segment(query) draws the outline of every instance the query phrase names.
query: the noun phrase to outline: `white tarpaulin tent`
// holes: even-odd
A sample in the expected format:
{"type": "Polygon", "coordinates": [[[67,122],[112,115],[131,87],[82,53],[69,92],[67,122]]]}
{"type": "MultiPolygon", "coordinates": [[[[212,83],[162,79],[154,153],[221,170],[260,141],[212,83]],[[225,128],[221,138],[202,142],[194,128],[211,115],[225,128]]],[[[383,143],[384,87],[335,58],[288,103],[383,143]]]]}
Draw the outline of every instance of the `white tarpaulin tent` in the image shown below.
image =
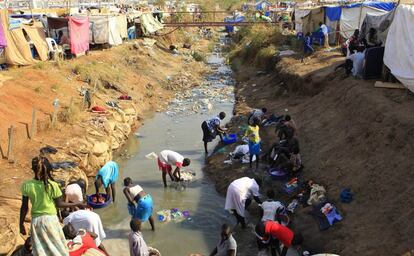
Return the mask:
{"type": "Polygon", "coordinates": [[[360,4],[350,7],[342,8],[342,12],[340,20],[340,32],[342,37],[346,38],[350,38],[356,29],[360,29],[363,22],[367,14],[374,16],[382,15],[388,12],[388,11],[369,6],[364,5],[360,4]]]}
{"type": "Polygon", "coordinates": [[[309,15],[311,11],[310,9],[301,9],[295,8],[295,31],[298,32],[303,32],[303,18],[309,15]]]}
{"type": "Polygon", "coordinates": [[[159,30],[163,28],[163,24],[153,17],[152,14],[148,13],[143,13],[140,18],[141,27],[144,34],[145,35],[149,35],[154,33],[159,30]]]}
{"type": "Polygon", "coordinates": [[[402,5],[404,4],[398,6],[394,18],[389,30],[385,47],[384,60],[385,65],[390,69],[392,74],[411,91],[414,92],[414,31],[413,27],[414,21],[414,5],[402,5]]]}

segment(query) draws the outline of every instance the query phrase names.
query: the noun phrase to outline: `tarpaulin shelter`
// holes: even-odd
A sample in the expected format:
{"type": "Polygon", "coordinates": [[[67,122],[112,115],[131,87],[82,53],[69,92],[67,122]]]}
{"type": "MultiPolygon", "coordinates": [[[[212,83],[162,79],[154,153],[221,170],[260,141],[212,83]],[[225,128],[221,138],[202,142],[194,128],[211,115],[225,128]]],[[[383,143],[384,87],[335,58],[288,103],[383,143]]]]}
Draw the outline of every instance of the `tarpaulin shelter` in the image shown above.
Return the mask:
{"type": "Polygon", "coordinates": [[[143,13],[140,17],[140,19],[141,29],[144,35],[149,35],[154,33],[163,28],[163,24],[153,17],[151,13],[143,13]]]}
{"type": "Polygon", "coordinates": [[[36,49],[37,52],[40,59],[40,60],[45,61],[49,59],[48,50],[48,46],[46,40],[46,38],[43,26],[41,22],[35,22],[32,24],[25,24],[22,26],[23,30],[24,30],[36,49]]]}
{"type": "Polygon", "coordinates": [[[75,17],[71,16],[70,18],[69,16],[69,27],[70,43],[71,53],[75,55],[81,54],[84,53],[89,50],[89,18],[87,17],[75,17]]]}
{"type": "Polygon", "coordinates": [[[0,10],[0,15],[1,25],[3,26],[4,36],[6,40],[7,44],[4,52],[6,59],[6,63],[12,65],[29,65],[35,63],[35,60],[33,59],[29,44],[24,36],[23,31],[21,27],[10,30],[8,26],[9,22],[8,14],[7,10],[0,10]]]}
{"type": "Polygon", "coordinates": [[[340,21],[340,32],[342,37],[347,38],[351,37],[353,33],[356,29],[360,29],[365,18],[367,14],[373,16],[377,16],[385,14],[394,9],[396,3],[390,2],[372,2],[368,1],[368,2],[361,3],[348,5],[343,6],[342,9],[340,21]]]}
{"type": "Polygon", "coordinates": [[[376,29],[378,39],[384,44],[386,41],[387,36],[389,29],[394,17],[395,11],[390,12],[379,16],[367,14],[361,27],[360,32],[361,35],[367,35],[370,29],[372,28],[376,29]]]}
{"type": "Polygon", "coordinates": [[[258,10],[262,11],[263,10],[267,10],[272,4],[271,2],[264,0],[260,0],[255,3],[255,9],[258,10]]]}
{"type": "Polygon", "coordinates": [[[384,62],[386,66],[390,69],[392,74],[411,91],[414,92],[414,39],[414,31],[413,27],[414,21],[414,6],[401,4],[396,9],[393,21],[389,29],[387,40],[385,45],[384,62]]]}
{"type": "Polygon", "coordinates": [[[303,34],[310,33],[316,31],[319,27],[319,22],[324,22],[324,9],[321,7],[316,7],[314,8],[295,8],[295,30],[298,32],[302,32],[303,34]]]}
{"type": "Polygon", "coordinates": [[[89,16],[90,22],[90,35],[89,40],[91,44],[103,44],[118,45],[122,44],[122,37],[128,38],[127,29],[126,18],[123,14],[120,19],[119,16],[99,15],[93,15],[89,16]]]}
{"type": "Polygon", "coordinates": [[[68,31],[68,35],[70,40],[70,48],[72,54],[77,55],[84,53],[89,50],[89,18],[84,16],[71,16],[63,18],[58,18],[48,17],[48,25],[49,29],[65,29],[68,31]]]}
{"type": "MultiPolygon", "coordinates": [[[[342,12],[342,7],[340,6],[327,6],[329,7],[324,7],[325,11],[325,25],[332,31],[336,31],[339,29],[339,25],[340,19],[342,12]]],[[[335,42],[337,38],[337,34],[335,33],[330,33],[329,36],[329,40],[330,44],[335,42]]]]}

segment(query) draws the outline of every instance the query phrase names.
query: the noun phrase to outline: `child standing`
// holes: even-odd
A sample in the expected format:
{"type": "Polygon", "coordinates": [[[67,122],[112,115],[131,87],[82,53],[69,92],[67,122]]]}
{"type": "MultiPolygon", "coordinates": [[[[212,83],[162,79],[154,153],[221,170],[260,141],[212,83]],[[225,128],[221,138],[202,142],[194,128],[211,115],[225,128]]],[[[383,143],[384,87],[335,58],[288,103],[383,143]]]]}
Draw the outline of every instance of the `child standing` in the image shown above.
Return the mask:
{"type": "Polygon", "coordinates": [[[259,157],[261,149],[260,148],[260,143],[261,141],[259,133],[259,129],[260,119],[256,117],[252,119],[252,124],[249,125],[245,133],[245,138],[246,136],[249,140],[249,149],[250,157],[249,161],[250,165],[250,168],[252,168],[252,164],[253,156],[256,156],[256,169],[258,169],[259,163],[259,157]]]}

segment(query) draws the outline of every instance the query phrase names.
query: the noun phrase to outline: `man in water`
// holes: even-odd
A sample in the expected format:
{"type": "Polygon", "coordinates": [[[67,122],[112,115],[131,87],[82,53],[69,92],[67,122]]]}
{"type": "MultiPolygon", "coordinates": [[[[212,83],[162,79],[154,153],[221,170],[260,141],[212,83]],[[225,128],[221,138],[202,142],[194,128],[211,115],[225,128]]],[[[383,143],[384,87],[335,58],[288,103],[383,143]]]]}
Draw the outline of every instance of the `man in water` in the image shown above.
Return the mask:
{"type": "Polygon", "coordinates": [[[203,137],[204,147],[206,155],[208,154],[207,145],[207,143],[211,142],[212,140],[216,138],[217,135],[219,135],[221,140],[223,139],[221,134],[225,133],[225,128],[224,128],[220,126],[221,120],[223,120],[226,116],[225,112],[220,112],[219,115],[212,118],[203,122],[201,126],[203,133],[203,137]]]}
{"type": "Polygon", "coordinates": [[[131,231],[129,235],[129,242],[130,256],[145,256],[150,255],[149,249],[145,241],[141,232],[141,223],[142,222],[137,219],[133,219],[130,221],[130,225],[131,231]]]}
{"type": "Polygon", "coordinates": [[[232,233],[230,228],[227,224],[223,224],[221,230],[221,238],[217,245],[213,251],[210,255],[211,256],[235,256],[237,253],[237,244],[235,239],[233,238],[232,233]]]}
{"type": "Polygon", "coordinates": [[[261,183],[261,179],[256,178],[243,177],[233,181],[228,187],[226,196],[225,209],[233,213],[237,220],[237,224],[241,224],[243,229],[246,227],[245,218],[245,211],[251,203],[252,198],[259,204],[261,204],[260,196],[259,191],[261,183]]]}
{"type": "Polygon", "coordinates": [[[169,150],[164,150],[159,153],[158,160],[158,166],[160,171],[162,171],[162,177],[164,185],[164,187],[168,187],[167,186],[166,178],[167,172],[170,177],[172,182],[173,181],[179,181],[181,180],[181,176],[180,169],[183,167],[189,166],[191,162],[189,158],[185,158],[180,154],[176,152],[169,150]],[[172,172],[172,166],[175,166],[175,169],[173,173],[172,172]]]}
{"type": "Polygon", "coordinates": [[[116,195],[115,186],[115,182],[117,181],[119,173],[119,168],[117,163],[113,161],[109,161],[100,169],[95,179],[94,186],[95,184],[96,196],[97,202],[103,203],[100,199],[99,194],[99,190],[102,185],[105,189],[106,193],[108,197],[108,201],[112,198],[113,202],[115,202],[115,193],[116,195]]]}
{"type": "Polygon", "coordinates": [[[153,201],[151,196],[145,192],[141,186],[137,185],[133,185],[131,177],[124,178],[124,186],[125,186],[123,191],[128,201],[128,210],[133,219],[138,219],[142,222],[149,220],[151,227],[154,232],[155,229],[155,224],[154,219],[152,215],[153,211],[153,201]]]}

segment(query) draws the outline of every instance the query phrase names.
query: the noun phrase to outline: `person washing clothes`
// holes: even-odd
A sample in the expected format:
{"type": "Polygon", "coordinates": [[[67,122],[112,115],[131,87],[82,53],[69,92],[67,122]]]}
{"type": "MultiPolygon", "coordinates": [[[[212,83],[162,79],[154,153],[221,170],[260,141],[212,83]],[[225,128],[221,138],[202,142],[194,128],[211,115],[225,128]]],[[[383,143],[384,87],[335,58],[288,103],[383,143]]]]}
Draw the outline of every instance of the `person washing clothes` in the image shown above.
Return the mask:
{"type": "Polygon", "coordinates": [[[261,123],[264,118],[264,117],[267,112],[267,108],[263,108],[261,109],[255,109],[249,113],[248,120],[248,124],[251,125],[253,124],[254,118],[259,118],[260,122],[261,123]]]}
{"type": "Polygon", "coordinates": [[[158,166],[160,171],[162,171],[162,177],[164,185],[164,187],[168,187],[167,186],[166,178],[167,172],[170,177],[171,181],[180,181],[181,179],[181,174],[180,170],[182,167],[186,167],[190,165],[191,162],[189,158],[185,158],[180,154],[174,151],[168,150],[164,150],[159,153],[158,160],[158,166]],[[175,169],[173,173],[172,172],[172,166],[175,166],[175,169]]]}
{"type": "Polygon", "coordinates": [[[282,256],[286,256],[288,249],[293,246],[297,246],[301,244],[303,240],[302,234],[296,234],[289,228],[282,225],[277,222],[273,221],[267,221],[265,222],[260,222],[256,225],[255,229],[255,233],[257,238],[257,243],[259,251],[268,247],[271,246],[272,255],[276,255],[276,251],[278,251],[278,255],[282,256]],[[284,246],[280,253],[280,242],[284,246]]]}
{"type": "Polygon", "coordinates": [[[105,189],[106,193],[108,197],[108,202],[111,198],[115,203],[115,197],[116,193],[115,186],[115,182],[117,181],[119,173],[119,168],[117,163],[113,161],[109,161],[100,169],[95,179],[94,186],[95,184],[96,196],[97,200],[99,200],[99,190],[102,185],[105,189]]]}
{"type": "Polygon", "coordinates": [[[261,138],[260,140],[259,129],[260,119],[256,117],[254,118],[253,119],[253,124],[249,125],[245,133],[245,138],[246,136],[249,140],[249,144],[248,142],[249,148],[249,153],[250,155],[249,160],[250,168],[252,168],[252,164],[253,156],[256,156],[256,170],[258,169],[259,165],[259,157],[261,149],[260,148],[261,138]]]}
{"type": "Polygon", "coordinates": [[[261,209],[260,211],[261,221],[266,221],[270,220],[273,221],[277,220],[280,213],[284,211],[285,208],[281,202],[273,200],[275,199],[275,194],[273,190],[274,189],[270,189],[266,192],[266,196],[269,198],[260,205],[261,209]]]}
{"type": "Polygon", "coordinates": [[[86,207],[86,205],[79,203],[65,203],[62,198],[62,192],[58,184],[53,179],[51,175],[52,167],[49,161],[44,157],[40,156],[32,159],[32,169],[34,173],[34,178],[23,183],[21,187],[22,201],[20,212],[20,233],[26,236],[26,231],[24,223],[28,210],[28,204],[30,200],[32,206],[31,211],[31,226],[30,230],[33,255],[41,256],[58,255],[68,256],[69,254],[66,244],[66,241],[57,216],[57,212],[56,208],[79,207],[86,207]]]}
{"type": "Polygon", "coordinates": [[[227,224],[223,224],[221,228],[221,238],[217,245],[214,249],[210,254],[210,256],[236,256],[237,252],[237,243],[235,239],[233,238],[232,233],[230,228],[227,224]]]}
{"type": "Polygon", "coordinates": [[[123,191],[128,201],[128,210],[133,219],[138,219],[142,222],[149,220],[151,227],[154,232],[155,229],[155,224],[154,219],[152,215],[153,211],[153,201],[151,196],[145,192],[141,186],[137,185],[133,185],[131,177],[124,178],[124,187],[123,191]]]}
{"type": "Polygon", "coordinates": [[[63,224],[66,225],[71,224],[77,233],[81,228],[96,235],[94,237],[94,241],[97,247],[101,250],[105,252],[106,251],[101,241],[106,238],[106,234],[103,228],[103,225],[100,216],[96,213],[88,209],[83,210],[78,210],[69,214],[66,217],[65,213],[62,213],[63,220],[63,224]]]}
{"type": "Polygon", "coordinates": [[[216,137],[218,135],[219,135],[221,140],[223,140],[223,138],[222,134],[224,134],[226,130],[226,129],[220,126],[221,120],[223,120],[226,116],[225,112],[220,112],[219,115],[212,118],[203,122],[201,126],[203,133],[203,139],[205,152],[206,156],[208,154],[207,145],[208,143],[213,141],[216,137]]]}
{"type": "Polygon", "coordinates": [[[245,218],[245,211],[251,203],[252,197],[258,204],[262,203],[259,197],[260,196],[259,191],[261,183],[261,179],[255,178],[244,177],[235,180],[230,184],[227,190],[225,206],[225,210],[229,211],[235,216],[237,220],[237,224],[241,224],[243,229],[246,227],[245,218]]]}
{"type": "Polygon", "coordinates": [[[91,255],[98,256],[105,256],[109,255],[104,251],[100,250],[96,245],[94,241],[96,239],[97,235],[92,232],[89,232],[83,229],[76,230],[71,223],[69,223],[63,227],[63,231],[67,240],[68,240],[69,256],[91,255]]]}

